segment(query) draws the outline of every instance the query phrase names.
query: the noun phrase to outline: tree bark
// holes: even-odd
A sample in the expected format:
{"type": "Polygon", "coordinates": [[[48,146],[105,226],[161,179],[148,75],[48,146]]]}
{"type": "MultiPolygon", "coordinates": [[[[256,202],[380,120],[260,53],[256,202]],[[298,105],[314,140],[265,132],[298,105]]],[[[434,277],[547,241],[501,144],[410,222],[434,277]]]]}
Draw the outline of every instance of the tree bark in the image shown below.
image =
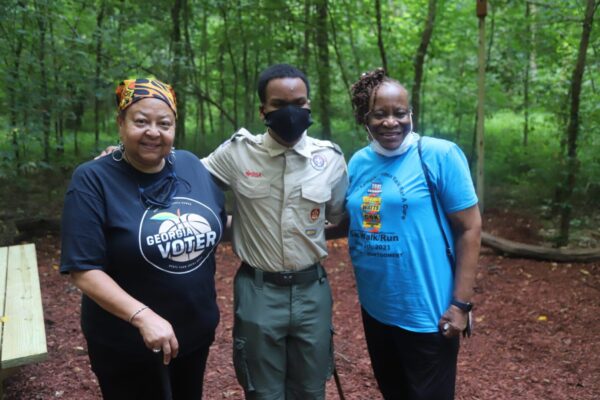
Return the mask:
{"type": "Polygon", "coordinates": [[[524,115],[523,138],[523,146],[527,147],[528,143],[529,129],[529,109],[530,105],[529,96],[530,72],[531,62],[531,44],[532,42],[530,12],[530,4],[526,2],[525,18],[526,30],[526,60],[524,82],[524,102],[523,107],[524,115]]]}
{"type": "MultiPolygon", "coordinates": [[[[491,9],[489,39],[487,50],[486,59],[485,72],[489,71],[490,67],[491,59],[491,55],[494,43],[495,31],[495,8],[493,4],[491,4],[490,9],[491,9]]],[[[490,5],[490,3],[487,4],[490,5]]]]}
{"type": "Polygon", "coordinates": [[[41,87],[40,91],[42,120],[43,144],[43,158],[45,162],[49,163],[50,159],[49,153],[50,141],[51,119],[51,104],[48,95],[48,85],[45,46],[46,48],[47,14],[48,10],[46,4],[41,6],[37,1],[35,4],[37,11],[37,19],[39,31],[38,52],[38,57],[40,72],[41,87]]]}
{"type": "Polygon", "coordinates": [[[301,69],[305,72],[308,70],[310,53],[310,47],[309,47],[311,35],[311,29],[312,31],[310,20],[311,16],[310,15],[311,0],[304,0],[304,27],[303,48],[301,60],[302,60],[301,69]]]}
{"type": "Polygon", "coordinates": [[[250,77],[248,61],[248,32],[246,32],[244,20],[242,13],[242,3],[238,0],[237,11],[237,26],[241,39],[240,37],[241,47],[242,63],[241,68],[244,91],[243,92],[243,113],[244,117],[242,125],[247,126],[251,123],[254,112],[251,106],[252,98],[254,94],[254,88],[252,84],[252,78],[250,77]]]}
{"type": "Polygon", "coordinates": [[[482,245],[491,248],[496,251],[512,257],[561,262],[594,262],[600,260],[600,249],[559,249],[520,243],[497,237],[482,231],[482,245]]]}
{"type": "Polygon", "coordinates": [[[181,15],[182,11],[185,7],[185,0],[175,0],[171,9],[172,31],[171,40],[172,68],[171,83],[177,94],[177,111],[178,115],[177,122],[177,133],[175,139],[175,147],[183,147],[186,137],[186,106],[185,83],[186,85],[185,72],[183,66],[183,61],[184,55],[181,37],[181,15]]]}
{"type": "MultiPolygon", "coordinates": [[[[203,81],[200,68],[197,67],[195,61],[195,53],[191,43],[190,26],[189,22],[193,15],[192,9],[189,3],[186,1],[182,12],[183,16],[184,49],[186,70],[189,74],[186,72],[186,77],[191,80],[192,85],[199,86],[199,81],[203,81]]],[[[197,150],[198,138],[202,138],[204,134],[204,125],[205,115],[204,111],[205,105],[203,99],[198,99],[196,106],[196,132],[194,136],[192,148],[195,152],[197,150]]]]}
{"type": "MultiPolygon", "coordinates": [[[[53,70],[54,74],[53,90],[53,94],[58,97],[67,98],[67,97],[62,91],[61,79],[62,65],[58,59],[54,34],[54,26],[51,18],[49,21],[50,43],[49,47],[52,55],[53,70]]],[[[60,157],[64,152],[64,103],[59,103],[54,105],[55,115],[54,121],[55,129],[56,152],[60,157]]]]}
{"type": "Polygon", "coordinates": [[[322,138],[329,140],[331,137],[331,109],[330,105],[331,87],[330,76],[331,76],[328,46],[329,45],[328,36],[327,21],[328,15],[327,11],[328,5],[328,0],[316,0],[317,10],[317,19],[316,40],[318,55],[318,61],[317,68],[319,80],[319,91],[318,93],[320,118],[322,127],[322,138]]]}
{"type": "Polygon", "coordinates": [[[97,151],[99,148],[100,122],[100,100],[99,95],[101,88],[101,65],[103,41],[102,27],[106,9],[106,2],[103,0],[98,11],[96,18],[96,44],[95,77],[94,119],[95,147],[97,151]]]}
{"type": "MultiPolygon", "coordinates": [[[[17,168],[20,166],[19,135],[20,130],[18,124],[18,114],[17,110],[19,103],[17,95],[17,91],[15,85],[7,85],[9,105],[10,123],[11,137],[13,150],[15,157],[17,168]]],[[[16,35],[16,42],[11,46],[14,58],[11,66],[9,72],[12,82],[20,82],[20,69],[21,55],[23,48],[23,35],[16,35]]],[[[25,18],[23,13],[23,18],[21,22],[21,29],[25,29],[25,18]]],[[[18,2],[20,8],[26,8],[23,2],[18,2]]]]}
{"type": "Polygon", "coordinates": [[[597,6],[594,0],[587,0],[585,16],[583,23],[578,55],[575,67],[573,71],[570,92],[571,96],[569,122],[566,134],[567,150],[566,164],[567,172],[564,184],[563,198],[561,204],[560,227],[560,231],[557,243],[560,247],[567,244],[569,239],[569,233],[572,214],[572,195],[575,188],[577,175],[579,168],[579,161],[577,155],[577,143],[579,131],[579,115],[581,90],[587,51],[591,34],[594,15],[597,6]]]}
{"type": "Polygon", "coordinates": [[[333,45],[336,57],[337,64],[340,69],[342,80],[346,89],[346,91],[351,101],[350,88],[350,84],[347,72],[344,63],[343,57],[340,50],[337,38],[337,30],[334,17],[331,13],[331,10],[329,10],[329,18],[331,25],[331,30],[333,42],[333,45]]]}
{"type": "Polygon", "coordinates": [[[233,71],[233,80],[232,84],[233,90],[232,100],[233,106],[234,129],[237,129],[239,120],[238,103],[238,97],[239,75],[236,59],[236,57],[234,54],[230,38],[228,15],[227,16],[228,7],[222,5],[221,9],[223,21],[223,28],[225,36],[224,39],[228,55],[230,59],[230,63],[233,71]]]}
{"type": "Polygon", "coordinates": [[[384,45],[383,40],[382,28],[381,5],[381,0],[376,0],[375,3],[376,18],[377,26],[377,30],[378,46],[382,63],[382,66],[385,72],[389,73],[387,65],[387,59],[384,45]]]}
{"type": "MultiPolygon", "coordinates": [[[[478,92],[476,130],[477,161],[476,178],[476,188],[480,211],[483,213],[485,209],[485,201],[484,196],[485,192],[484,179],[484,170],[485,153],[484,134],[485,112],[484,104],[485,102],[485,67],[486,63],[485,58],[485,14],[478,16],[479,33],[478,48],[478,92]]],[[[486,0],[483,0],[484,4],[486,0]]]]}
{"type": "MultiPolygon", "coordinates": [[[[224,141],[225,121],[226,111],[222,108],[220,108],[219,119],[218,118],[217,130],[219,134],[219,140],[220,142],[224,141]]],[[[223,105],[226,96],[225,89],[225,84],[224,75],[222,72],[219,76],[219,95],[217,101],[219,105],[223,105]]],[[[219,71],[224,71],[224,55],[221,50],[218,54],[217,63],[217,67],[219,71]]],[[[226,38],[223,38],[223,46],[226,38]]]]}
{"type": "MultiPolygon", "coordinates": [[[[346,25],[345,25],[348,30],[348,34],[347,35],[349,42],[351,50],[354,63],[354,71],[359,73],[362,71],[361,58],[358,54],[359,52],[357,49],[354,39],[354,33],[352,29],[352,23],[354,19],[352,15],[350,15],[350,11],[352,7],[346,0],[342,0],[344,11],[345,9],[345,19],[346,25]]],[[[351,3],[354,4],[354,2],[351,3]]]]}
{"type": "MultiPolygon", "coordinates": [[[[202,44],[204,79],[203,78],[204,86],[204,92],[209,94],[209,81],[208,77],[210,76],[209,71],[208,53],[209,49],[208,24],[208,11],[204,10],[202,18],[202,34],[203,32],[202,44]]],[[[210,106],[206,104],[206,114],[208,115],[209,127],[208,131],[212,134],[214,133],[214,124],[213,117],[210,106]]],[[[205,142],[206,144],[207,129],[204,129],[201,144],[204,148],[205,142]]],[[[203,123],[204,125],[204,118],[203,123]]]]}
{"type": "Polygon", "coordinates": [[[414,62],[415,77],[413,84],[412,93],[413,127],[416,131],[419,127],[420,121],[420,110],[421,106],[420,101],[421,89],[425,59],[428,47],[430,43],[433,34],[436,12],[437,0],[429,0],[428,11],[424,30],[421,37],[421,41],[416,54],[414,62]]]}

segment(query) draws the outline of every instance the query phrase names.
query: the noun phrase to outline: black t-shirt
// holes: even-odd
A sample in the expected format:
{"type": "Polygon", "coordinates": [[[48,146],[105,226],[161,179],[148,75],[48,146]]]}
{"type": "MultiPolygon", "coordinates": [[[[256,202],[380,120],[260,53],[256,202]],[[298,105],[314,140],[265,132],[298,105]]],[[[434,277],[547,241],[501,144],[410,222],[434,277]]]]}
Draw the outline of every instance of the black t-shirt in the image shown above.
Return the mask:
{"type": "MultiPolygon", "coordinates": [[[[215,250],[222,236],[226,220],[223,194],[196,156],[186,151],[175,151],[175,162],[156,174],[141,173],[123,161],[118,162],[109,156],[82,164],[75,170],[65,198],[62,225],[61,272],[101,269],[112,277],[124,290],[170,322],[178,339],[182,355],[212,342],[219,319],[214,280],[215,266],[215,250]],[[161,209],[147,209],[142,202],[139,191],[173,172],[179,177],[177,191],[170,207],[161,209]]],[[[137,329],[128,323],[105,311],[84,294],[82,304],[82,330],[87,339],[133,354],[144,354],[148,352],[137,329]]]]}

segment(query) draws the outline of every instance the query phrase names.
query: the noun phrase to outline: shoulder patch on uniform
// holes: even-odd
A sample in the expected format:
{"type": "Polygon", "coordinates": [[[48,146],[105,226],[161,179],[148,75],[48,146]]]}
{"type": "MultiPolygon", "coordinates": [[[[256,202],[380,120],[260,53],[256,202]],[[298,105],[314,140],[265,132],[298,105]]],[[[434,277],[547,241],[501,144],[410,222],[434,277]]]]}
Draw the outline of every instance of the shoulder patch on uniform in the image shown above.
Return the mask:
{"type": "Polygon", "coordinates": [[[341,149],[340,146],[335,143],[328,140],[324,140],[318,139],[313,138],[313,144],[319,147],[331,148],[335,151],[340,154],[344,154],[343,153],[341,149]]]}

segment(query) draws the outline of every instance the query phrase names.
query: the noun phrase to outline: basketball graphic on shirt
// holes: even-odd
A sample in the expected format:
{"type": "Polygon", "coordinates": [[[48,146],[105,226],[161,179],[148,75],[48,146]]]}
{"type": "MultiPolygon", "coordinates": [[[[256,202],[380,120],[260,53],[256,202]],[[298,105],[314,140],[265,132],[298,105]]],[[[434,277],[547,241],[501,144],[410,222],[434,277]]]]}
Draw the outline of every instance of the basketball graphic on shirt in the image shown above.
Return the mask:
{"type": "MultiPolygon", "coordinates": [[[[183,214],[183,215],[164,221],[160,226],[159,233],[186,232],[192,232],[197,235],[206,233],[211,231],[211,227],[206,219],[196,214],[183,214]]],[[[182,242],[173,242],[172,252],[169,256],[170,260],[181,262],[191,260],[202,254],[203,249],[186,252],[185,242],[183,246],[177,246],[177,244],[182,242]]]]}

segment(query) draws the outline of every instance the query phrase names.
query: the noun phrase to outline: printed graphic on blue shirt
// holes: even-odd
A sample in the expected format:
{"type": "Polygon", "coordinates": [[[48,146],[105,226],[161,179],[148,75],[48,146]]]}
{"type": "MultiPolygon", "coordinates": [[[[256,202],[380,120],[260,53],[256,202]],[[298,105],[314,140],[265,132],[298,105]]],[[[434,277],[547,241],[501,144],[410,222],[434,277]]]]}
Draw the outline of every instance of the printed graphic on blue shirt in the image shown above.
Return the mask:
{"type": "Polygon", "coordinates": [[[182,274],[191,272],[201,266],[212,252],[220,239],[222,230],[221,221],[208,206],[192,199],[177,196],[169,208],[156,210],[147,210],[144,214],[140,223],[139,234],[139,244],[141,253],[148,263],[161,270],[169,273],[182,274]]]}
{"type": "Polygon", "coordinates": [[[380,214],[381,206],[381,183],[372,182],[370,188],[368,191],[368,195],[362,197],[362,202],[361,206],[363,223],[362,226],[366,231],[375,233],[380,231],[381,225],[381,218],[380,214]]]}

